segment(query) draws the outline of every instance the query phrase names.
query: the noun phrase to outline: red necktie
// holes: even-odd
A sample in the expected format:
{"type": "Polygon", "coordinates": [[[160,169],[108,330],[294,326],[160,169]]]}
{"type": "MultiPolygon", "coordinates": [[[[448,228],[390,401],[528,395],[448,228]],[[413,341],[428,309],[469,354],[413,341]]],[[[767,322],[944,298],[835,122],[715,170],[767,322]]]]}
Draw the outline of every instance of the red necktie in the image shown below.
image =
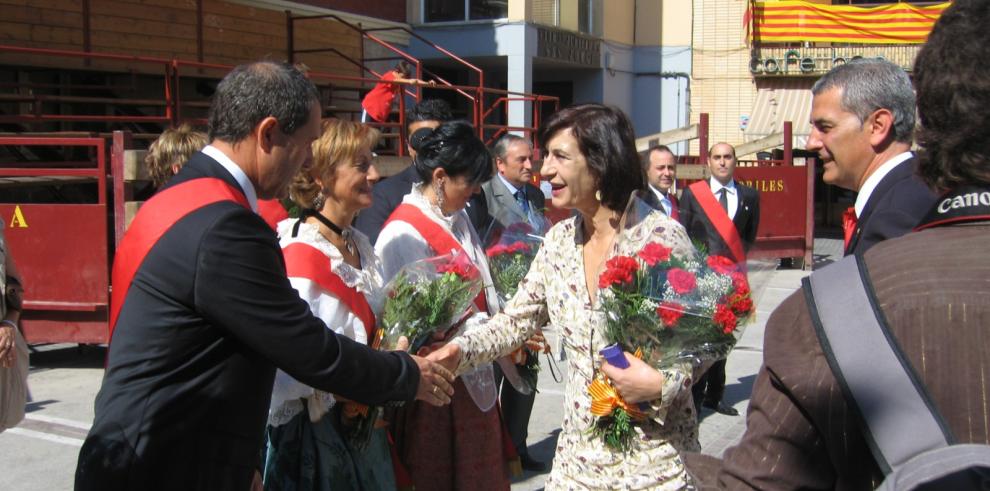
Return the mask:
{"type": "Polygon", "coordinates": [[[668,198],[671,203],[671,211],[670,216],[675,220],[679,220],[679,208],[677,199],[673,192],[668,193],[668,198]]]}
{"type": "Polygon", "coordinates": [[[857,218],[854,207],[849,207],[843,214],[842,219],[843,223],[844,241],[844,249],[848,249],[848,247],[852,238],[857,225],[857,218]]]}

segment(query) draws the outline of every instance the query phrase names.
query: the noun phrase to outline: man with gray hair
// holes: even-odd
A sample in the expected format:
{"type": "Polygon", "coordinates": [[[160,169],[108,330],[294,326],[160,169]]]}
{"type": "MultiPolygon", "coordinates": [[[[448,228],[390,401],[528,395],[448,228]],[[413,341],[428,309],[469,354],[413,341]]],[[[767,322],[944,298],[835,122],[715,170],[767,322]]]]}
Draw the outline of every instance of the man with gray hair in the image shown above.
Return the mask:
{"type": "Polygon", "coordinates": [[[917,162],[910,150],[915,122],[915,99],[911,81],[903,69],[885,60],[856,60],[834,68],[820,79],[811,89],[814,95],[811,116],[812,129],[806,147],[810,151],[817,152],[824,164],[823,178],[826,183],[859,192],[854,206],[843,217],[846,255],[865,251],[878,242],[905,234],[915,226],[937,197],[916,176],[917,162]]]}

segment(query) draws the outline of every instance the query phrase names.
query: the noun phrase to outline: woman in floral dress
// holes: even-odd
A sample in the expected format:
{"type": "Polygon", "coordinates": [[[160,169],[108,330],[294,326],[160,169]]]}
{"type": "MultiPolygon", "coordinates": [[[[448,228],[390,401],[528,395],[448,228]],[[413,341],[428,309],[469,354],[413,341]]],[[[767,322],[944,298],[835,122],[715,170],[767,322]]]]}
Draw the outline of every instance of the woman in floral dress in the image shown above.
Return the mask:
{"type": "MultiPolygon", "coordinates": [[[[298,175],[290,189],[293,200],[305,209],[301,218],[284,220],[277,225],[290,282],[314,313],[336,332],[362,343],[367,343],[384,301],[382,267],[367,237],[350,227],[357,212],[371,205],[371,184],[379,177],[372,164],[372,149],[379,137],[378,131],[361,124],[339,120],[325,120],[321,137],[313,145],[313,165],[298,175]]],[[[345,442],[340,433],[342,420],[354,416],[355,403],[335,399],[333,395],[309,387],[279,370],[276,377],[268,423],[269,443],[265,468],[264,484],[266,489],[329,490],[337,491],[395,489],[395,480],[385,430],[377,428],[367,448],[358,449],[345,442]]]]}
{"type": "MultiPolygon", "coordinates": [[[[494,311],[498,301],[493,287],[485,253],[464,209],[470,199],[494,173],[491,156],[471,125],[461,121],[445,122],[416,144],[417,157],[413,164],[422,182],[414,186],[386,222],[376,242],[376,251],[382,259],[386,280],[390,279],[404,266],[414,261],[456,251],[467,256],[480,272],[486,288],[475,302],[476,307],[486,314],[494,311]]],[[[455,393],[449,406],[439,408],[419,403],[408,405],[397,411],[394,423],[396,450],[408,470],[417,489],[435,491],[481,489],[485,490],[510,489],[501,423],[497,409],[480,410],[468,392],[464,383],[458,379],[455,383],[455,393]]]]}
{"type": "Polygon", "coordinates": [[[495,316],[482,328],[470,330],[431,356],[449,363],[459,360],[458,373],[517,349],[536,329],[550,322],[560,334],[568,365],[563,421],[547,489],[683,489],[692,486],[679,452],[698,449],[697,428],[691,396],[691,366],[685,362],[660,371],[627,354],[631,367],[622,370],[602,362],[598,353],[606,344],[603,338],[604,316],[597,308],[598,275],[609,256],[634,253],[649,241],[671,247],[675,256],[689,257],[694,250],[682,226],[659,211],[652,214],[633,231],[634,239],[614,247],[621,216],[631,193],[646,186],[635,146],[632,125],[618,109],[592,104],[567,108],[555,114],[540,132],[546,155],[540,174],[551,183],[553,205],[580,212],[552,227],[530,270],[502,314],[495,316]],[[591,400],[587,390],[598,370],[604,370],[626,401],[647,403],[647,421],[636,424],[636,437],[628,453],[612,452],[589,431],[595,419],[590,410],[591,400]]]}

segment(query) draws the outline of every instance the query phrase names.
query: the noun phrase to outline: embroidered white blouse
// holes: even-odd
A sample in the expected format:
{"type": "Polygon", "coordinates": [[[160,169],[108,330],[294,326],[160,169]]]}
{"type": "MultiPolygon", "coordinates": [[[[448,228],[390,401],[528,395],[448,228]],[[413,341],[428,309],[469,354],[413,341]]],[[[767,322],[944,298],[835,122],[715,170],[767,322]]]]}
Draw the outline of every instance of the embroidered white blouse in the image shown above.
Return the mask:
{"type": "MultiPolygon", "coordinates": [[[[292,229],[298,219],[287,219],[278,224],[279,243],[283,248],[293,243],[301,242],[317,248],[330,259],[331,271],[339,276],[344,283],[362,293],[377,316],[380,312],[384,303],[383,287],[384,283],[381,265],[367,237],[357,230],[352,229],[354,242],[361,258],[361,269],[355,268],[345,262],[339,250],[322,235],[316,225],[301,223],[296,237],[292,237],[292,229]]],[[[336,297],[309,279],[289,276],[289,282],[309,305],[313,314],[325,322],[328,328],[361,343],[368,343],[365,325],[336,297]]],[[[332,395],[312,388],[296,380],[279,369],[275,379],[268,423],[274,426],[285,424],[306,408],[301,399],[314,398],[325,408],[331,407],[334,402],[332,395]]]]}
{"type": "MultiPolygon", "coordinates": [[[[582,228],[579,215],[560,222],[550,230],[526,277],[502,313],[491,318],[484,327],[472,329],[451,341],[460,345],[463,353],[459,373],[508,353],[523,343],[538,328],[549,322],[560,334],[566,354],[568,379],[566,383],[562,432],[558,439],[553,468],[546,484],[546,490],[595,489],[683,489],[692,485],[679,451],[700,450],[697,440],[697,425],[691,395],[691,366],[685,363],[661,371],[664,377],[661,399],[651,402],[648,421],[636,426],[638,437],[631,451],[626,454],[610,452],[600,440],[588,432],[595,420],[590,411],[591,401],[587,389],[600,363],[598,353],[606,344],[603,338],[604,315],[591,303],[585,281],[582,228]]],[[[673,255],[685,257],[694,252],[684,228],[661,212],[653,212],[636,230],[633,240],[623,242],[616,253],[628,255],[637,251],[649,241],[657,241],[673,249],[673,255]]]]}
{"type": "MultiPolygon", "coordinates": [[[[416,206],[427,217],[453,236],[463,249],[473,264],[479,268],[485,286],[486,298],[489,308],[489,313],[496,311],[498,304],[498,297],[494,288],[484,249],[466,213],[461,210],[448,217],[443,215],[439,209],[428,201],[421,192],[419,186],[413,186],[412,191],[404,197],[402,203],[416,206]]],[[[402,267],[414,261],[437,256],[426,240],[412,225],[401,221],[391,221],[385,226],[380,233],[375,245],[375,252],[381,260],[386,281],[395,276],[402,267]]]]}

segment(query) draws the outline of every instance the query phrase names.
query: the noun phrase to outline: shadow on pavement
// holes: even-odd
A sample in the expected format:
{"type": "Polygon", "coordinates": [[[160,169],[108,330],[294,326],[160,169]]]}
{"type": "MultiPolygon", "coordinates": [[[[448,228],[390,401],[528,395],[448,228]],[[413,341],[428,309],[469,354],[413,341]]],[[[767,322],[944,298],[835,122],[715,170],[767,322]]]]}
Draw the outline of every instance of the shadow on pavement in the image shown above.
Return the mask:
{"type": "Polygon", "coordinates": [[[534,475],[549,474],[554,456],[558,438],[561,431],[559,428],[552,431],[550,435],[536,443],[528,445],[528,451],[531,457],[535,460],[546,463],[546,470],[542,472],[536,472],[526,471],[524,475],[526,479],[534,475]]]}
{"type": "Polygon", "coordinates": [[[67,368],[104,368],[107,350],[105,346],[65,344],[58,344],[56,345],[35,345],[31,347],[30,358],[30,371],[34,372],[52,369],[67,368]]]}
{"type": "MultiPolygon", "coordinates": [[[[751,395],[756,376],[756,374],[743,376],[737,383],[727,384],[723,396],[723,403],[729,406],[735,406],[736,403],[749,399],[751,395]]],[[[716,413],[711,409],[702,407],[699,417],[699,422],[703,421],[706,417],[716,413]]],[[[746,408],[741,408],[739,417],[745,417],[746,408]]]]}

